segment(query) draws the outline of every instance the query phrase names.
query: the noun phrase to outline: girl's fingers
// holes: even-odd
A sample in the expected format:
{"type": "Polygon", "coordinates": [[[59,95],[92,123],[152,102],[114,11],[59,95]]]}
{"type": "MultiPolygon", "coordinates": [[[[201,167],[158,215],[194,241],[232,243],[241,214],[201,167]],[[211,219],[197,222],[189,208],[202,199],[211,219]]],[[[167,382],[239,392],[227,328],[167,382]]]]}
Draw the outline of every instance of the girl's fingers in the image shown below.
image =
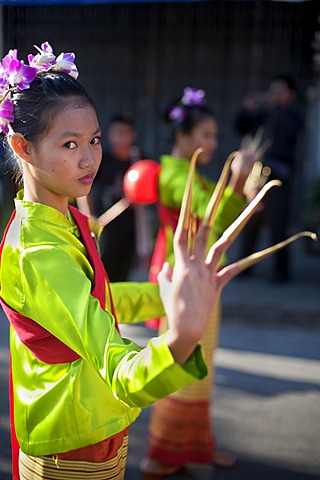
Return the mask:
{"type": "Polygon", "coordinates": [[[232,265],[229,265],[220,270],[216,275],[217,280],[219,284],[219,286],[221,290],[237,275],[241,272],[241,271],[237,263],[233,263],[232,265]]]}
{"type": "Polygon", "coordinates": [[[211,270],[214,275],[217,272],[219,265],[221,262],[222,255],[225,253],[231,244],[230,240],[229,239],[225,237],[221,237],[210,249],[207,255],[205,262],[211,270]]]}
{"type": "Polygon", "coordinates": [[[164,283],[168,282],[171,283],[172,279],[173,271],[172,266],[167,262],[165,262],[161,270],[158,275],[159,284],[160,283],[164,283]]]}
{"type": "Polygon", "coordinates": [[[208,245],[208,240],[211,229],[208,225],[207,227],[204,223],[202,223],[199,228],[197,233],[196,236],[193,248],[193,253],[194,257],[198,259],[199,261],[204,262],[206,258],[207,251],[208,245]]]}
{"type": "Polygon", "coordinates": [[[172,289],[172,281],[173,273],[171,265],[169,263],[165,262],[162,267],[162,268],[157,277],[158,282],[159,286],[160,294],[162,298],[170,298],[171,293],[172,289]]]}
{"type": "Polygon", "coordinates": [[[190,257],[188,247],[188,230],[178,225],[178,226],[175,232],[173,242],[173,246],[175,261],[178,262],[184,262],[184,263],[188,261],[190,257]]]}

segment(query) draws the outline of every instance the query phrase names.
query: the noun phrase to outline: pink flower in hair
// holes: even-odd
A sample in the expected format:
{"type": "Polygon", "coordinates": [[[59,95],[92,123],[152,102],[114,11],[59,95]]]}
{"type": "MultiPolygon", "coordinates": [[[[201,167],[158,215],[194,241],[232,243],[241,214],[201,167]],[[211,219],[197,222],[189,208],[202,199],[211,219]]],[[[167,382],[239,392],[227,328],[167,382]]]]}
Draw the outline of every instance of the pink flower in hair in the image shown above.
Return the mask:
{"type": "Polygon", "coordinates": [[[17,86],[21,90],[28,88],[30,84],[34,79],[36,75],[37,71],[33,68],[29,66],[24,64],[24,62],[17,59],[17,49],[13,50],[9,50],[8,54],[4,57],[1,63],[0,78],[0,86],[5,88],[9,88],[9,86],[17,86]]]}
{"type": "Polygon", "coordinates": [[[35,46],[39,53],[36,55],[28,54],[29,65],[25,65],[24,61],[17,59],[17,49],[10,50],[0,63],[0,132],[9,133],[9,125],[14,119],[14,107],[11,98],[11,92],[17,88],[21,90],[29,88],[30,84],[35,78],[38,72],[59,71],[66,73],[76,79],[78,76],[78,71],[76,65],[74,64],[75,56],[73,53],[61,53],[56,59],[51,46],[48,42],[41,43],[41,48],[35,46]]]}
{"type": "Polygon", "coordinates": [[[29,65],[39,70],[46,70],[53,66],[56,58],[54,54],[51,45],[47,42],[42,43],[40,48],[35,45],[33,46],[40,52],[36,55],[29,54],[28,57],[29,65]]]}
{"type": "Polygon", "coordinates": [[[181,100],[182,104],[187,105],[185,106],[206,105],[205,94],[204,90],[188,87],[184,88],[184,92],[181,100]]]}
{"type": "Polygon", "coordinates": [[[17,49],[10,49],[7,55],[3,58],[1,62],[3,69],[7,71],[9,68],[10,64],[12,60],[17,60],[17,49]]]}
{"type": "MultiPolygon", "coordinates": [[[[0,91],[1,92],[7,89],[9,85],[8,78],[7,70],[4,69],[1,63],[0,64],[0,91]]],[[[1,97],[2,99],[2,94],[0,92],[0,99],[1,97]]]]}
{"type": "Polygon", "coordinates": [[[170,119],[178,122],[182,122],[185,118],[186,117],[186,113],[182,106],[176,105],[171,109],[169,113],[169,117],[170,119]]]}
{"type": "Polygon", "coordinates": [[[66,53],[62,52],[57,58],[54,54],[51,46],[48,42],[44,42],[39,49],[36,45],[35,48],[40,52],[35,56],[29,54],[28,56],[29,64],[34,67],[39,71],[47,71],[51,69],[54,71],[61,71],[71,76],[76,79],[78,76],[78,71],[76,66],[74,63],[75,57],[74,53],[66,53]]]}
{"type": "Polygon", "coordinates": [[[10,85],[15,85],[21,90],[25,90],[23,89],[29,88],[30,84],[34,79],[38,71],[34,68],[24,64],[24,61],[20,61],[15,59],[12,59],[9,66],[8,73],[8,79],[10,85]]]}
{"type": "Polygon", "coordinates": [[[7,96],[0,104],[0,130],[5,133],[7,134],[9,131],[9,124],[14,120],[13,111],[13,105],[9,97],[7,96]]]}
{"type": "Polygon", "coordinates": [[[56,62],[54,66],[54,68],[58,70],[68,74],[74,78],[77,79],[79,73],[75,64],[74,65],[75,55],[76,54],[68,52],[70,53],[62,53],[56,58],[56,62]]]}

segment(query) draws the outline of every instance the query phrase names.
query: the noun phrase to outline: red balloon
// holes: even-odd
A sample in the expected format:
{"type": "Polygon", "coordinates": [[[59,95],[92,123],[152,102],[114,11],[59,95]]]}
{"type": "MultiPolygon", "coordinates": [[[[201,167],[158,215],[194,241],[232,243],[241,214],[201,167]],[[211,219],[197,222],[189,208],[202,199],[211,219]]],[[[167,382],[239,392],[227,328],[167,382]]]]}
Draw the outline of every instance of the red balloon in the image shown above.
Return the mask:
{"type": "Polygon", "coordinates": [[[158,200],[158,178],[160,170],[160,165],[156,161],[144,159],[133,164],[126,172],[123,181],[123,187],[125,196],[130,202],[143,205],[154,203],[158,200]]]}

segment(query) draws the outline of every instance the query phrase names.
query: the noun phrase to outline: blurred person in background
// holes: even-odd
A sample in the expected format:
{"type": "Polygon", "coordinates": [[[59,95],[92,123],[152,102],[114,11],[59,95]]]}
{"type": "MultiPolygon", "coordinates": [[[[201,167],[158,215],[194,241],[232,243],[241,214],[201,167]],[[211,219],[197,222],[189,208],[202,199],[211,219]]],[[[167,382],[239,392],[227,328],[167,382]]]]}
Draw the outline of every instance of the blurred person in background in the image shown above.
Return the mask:
{"type": "MultiPolygon", "coordinates": [[[[297,139],[303,128],[303,119],[294,107],[294,102],[296,98],[296,89],[294,80],[288,75],[279,75],[272,80],[266,93],[250,91],[243,99],[242,105],[235,118],[235,128],[237,132],[244,136],[248,134],[254,135],[260,127],[264,139],[270,143],[263,159],[263,165],[270,168],[269,180],[278,179],[282,182],[282,187],[272,189],[265,198],[261,207],[250,220],[244,230],[242,236],[241,256],[246,256],[254,252],[262,228],[267,227],[271,237],[271,243],[275,244],[280,242],[288,236],[288,231],[291,218],[292,196],[292,191],[295,172],[295,159],[297,139]]],[[[272,282],[287,282],[292,276],[290,257],[290,248],[278,251],[274,257],[274,268],[272,282]]],[[[250,268],[241,275],[248,276],[251,272],[250,268]]]]}
{"type": "MultiPolygon", "coordinates": [[[[208,464],[226,468],[234,467],[236,460],[233,455],[217,450],[212,424],[211,412],[214,372],[214,353],[218,340],[220,321],[220,301],[216,306],[208,326],[201,339],[209,373],[207,378],[197,384],[195,388],[187,387],[161,400],[153,406],[149,427],[149,442],[146,456],[142,461],[140,467],[147,479],[149,475],[165,476],[173,474],[189,463],[208,464]]],[[[186,87],[181,98],[170,105],[165,119],[173,129],[173,143],[169,154],[161,156],[160,161],[161,168],[158,183],[158,207],[160,227],[151,264],[149,279],[155,283],[164,262],[174,263],[173,240],[189,170],[190,161],[195,151],[199,148],[203,149],[198,158],[198,165],[208,165],[211,161],[218,144],[218,123],[214,113],[207,104],[204,91],[186,87]]],[[[243,190],[248,175],[256,158],[253,151],[239,151],[232,162],[230,179],[222,197],[214,225],[210,232],[208,246],[209,248],[245,207],[246,201],[243,190]]],[[[198,222],[203,218],[216,183],[196,170],[192,194],[192,211],[198,222]]],[[[163,316],[160,320],[159,333],[167,330],[167,319],[163,316]]],[[[155,329],[158,324],[154,318],[147,323],[155,329]]]]}

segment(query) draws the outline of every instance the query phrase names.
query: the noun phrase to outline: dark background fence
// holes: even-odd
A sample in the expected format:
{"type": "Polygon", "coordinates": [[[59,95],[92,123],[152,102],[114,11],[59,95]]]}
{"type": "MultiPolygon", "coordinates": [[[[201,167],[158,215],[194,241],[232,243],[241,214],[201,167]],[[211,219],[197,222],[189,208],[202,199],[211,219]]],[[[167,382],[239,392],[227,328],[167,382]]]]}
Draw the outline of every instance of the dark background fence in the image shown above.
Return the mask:
{"type": "MultiPolygon", "coordinates": [[[[239,145],[240,138],[233,130],[233,119],[242,97],[250,88],[264,89],[272,78],[279,73],[288,73],[295,77],[298,88],[298,104],[302,111],[306,110],[306,91],[313,81],[312,62],[312,39],[318,27],[317,20],[320,8],[319,2],[315,0],[298,3],[263,1],[229,1],[121,3],[97,5],[19,6],[11,7],[3,6],[3,49],[18,48],[21,59],[34,50],[32,44],[40,45],[46,39],[54,46],[55,52],[76,51],[76,62],[80,72],[79,80],[84,84],[96,104],[101,125],[105,129],[111,114],[123,110],[130,110],[135,114],[141,148],[149,157],[158,158],[159,154],[167,150],[167,127],[162,120],[162,114],[171,99],[179,95],[186,85],[202,88],[206,91],[208,100],[219,119],[219,146],[214,161],[206,173],[215,178],[228,153],[239,145]]],[[[298,169],[302,183],[308,160],[308,151],[305,145],[300,149],[298,169]]],[[[297,193],[303,191],[299,183],[297,193]]]]}

